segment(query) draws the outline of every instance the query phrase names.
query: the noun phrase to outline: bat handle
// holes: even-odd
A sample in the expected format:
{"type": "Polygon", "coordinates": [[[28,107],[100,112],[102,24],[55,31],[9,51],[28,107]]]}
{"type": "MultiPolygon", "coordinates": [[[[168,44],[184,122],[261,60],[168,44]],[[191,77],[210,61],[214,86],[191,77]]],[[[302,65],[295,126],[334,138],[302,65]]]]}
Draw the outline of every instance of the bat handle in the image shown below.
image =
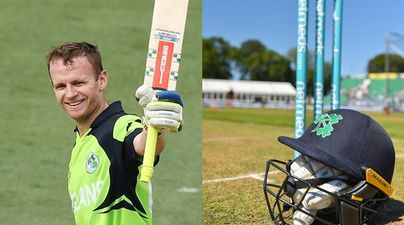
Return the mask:
{"type": "Polygon", "coordinates": [[[150,126],[149,125],[147,133],[146,142],[143,160],[143,163],[141,171],[141,175],[140,180],[143,182],[150,182],[153,175],[154,167],[155,155],[158,132],[157,128],[150,126]]]}

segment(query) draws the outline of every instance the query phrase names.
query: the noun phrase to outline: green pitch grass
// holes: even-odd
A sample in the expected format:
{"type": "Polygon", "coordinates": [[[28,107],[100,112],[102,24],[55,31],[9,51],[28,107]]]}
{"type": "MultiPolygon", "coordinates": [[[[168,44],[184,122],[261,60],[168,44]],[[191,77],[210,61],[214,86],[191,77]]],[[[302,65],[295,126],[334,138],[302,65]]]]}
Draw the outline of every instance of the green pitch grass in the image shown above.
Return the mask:
{"type": "MultiPolygon", "coordinates": [[[[263,192],[263,181],[251,178],[254,175],[259,178],[264,174],[266,160],[271,159],[287,160],[293,158],[293,150],[277,142],[277,137],[281,135],[294,137],[294,110],[212,108],[205,108],[203,114],[203,224],[207,225],[234,224],[248,225],[253,224],[271,224],[263,192]]],[[[404,224],[401,222],[390,222],[399,218],[404,219],[404,195],[401,191],[404,187],[404,129],[404,113],[392,113],[387,116],[382,113],[373,112],[368,114],[383,125],[392,138],[396,151],[396,164],[393,185],[396,191],[384,214],[377,219],[376,224],[404,224]]],[[[307,121],[311,121],[312,115],[311,110],[307,115],[307,121]]]]}
{"type": "MultiPolygon", "coordinates": [[[[70,0],[51,1],[41,0],[33,1],[25,0],[19,1],[3,0],[0,4],[0,86],[0,129],[0,212],[1,224],[26,225],[69,225],[74,224],[67,188],[67,171],[70,151],[74,143],[73,122],[57,105],[50,85],[46,67],[45,56],[51,47],[67,41],[86,41],[94,43],[98,46],[103,56],[103,63],[109,74],[109,86],[107,90],[108,101],[121,100],[126,111],[141,114],[141,110],[134,101],[133,93],[136,87],[143,83],[146,55],[152,16],[153,1],[139,1],[123,0],[119,1],[95,0],[88,1],[70,0]]],[[[154,188],[154,216],[156,225],[189,224],[201,224],[201,121],[201,0],[190,1],[178,88],[186,105],[184,114],[185,119],[183,132],[177,135],[171,135],[168,145],[155,172],[153,180],[154,188]]]]}

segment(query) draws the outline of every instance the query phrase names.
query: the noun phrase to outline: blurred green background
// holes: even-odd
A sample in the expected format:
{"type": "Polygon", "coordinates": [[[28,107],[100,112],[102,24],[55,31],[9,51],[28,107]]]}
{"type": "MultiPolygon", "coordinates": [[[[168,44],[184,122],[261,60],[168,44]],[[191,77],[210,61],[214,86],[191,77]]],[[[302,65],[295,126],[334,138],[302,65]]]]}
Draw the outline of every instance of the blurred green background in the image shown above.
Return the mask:
{"type": "MultiPolygon", "coordinates": [[[[143,81],[147,48],[151,23],[153,2],[144,0],[132,1],[126,0],[110,1],[102,0],[96,1],[62,0],[58,1],[42,0],[23,0],[19,1],[3,0],[0,4],[0,103],[1,107],[0,112],[0,224],[62,225],[74,224],[67,188],[67,172],[71,149],[74,143],[73,122],[58,106],[49,82],[45,58],[51,46],[55,46],[67,41],[87,41],[97,45],[103,57],[103,63],[109,74],[109,86],[106,94],[109,101],[121,100],[126,111],[141,114],[141,110],[134,101],[133,92],[143,81]]],[[[185,104],[183,132],[177,135],[171,135],[168,145],[155,172],[153,180],[154,196],[154,216],[156,225],[186,224],[201,224],[201,63],[201,0],[192,0],[189,4],[188,16],[179,81],[177,90],[182,94],[185,104]]]]}

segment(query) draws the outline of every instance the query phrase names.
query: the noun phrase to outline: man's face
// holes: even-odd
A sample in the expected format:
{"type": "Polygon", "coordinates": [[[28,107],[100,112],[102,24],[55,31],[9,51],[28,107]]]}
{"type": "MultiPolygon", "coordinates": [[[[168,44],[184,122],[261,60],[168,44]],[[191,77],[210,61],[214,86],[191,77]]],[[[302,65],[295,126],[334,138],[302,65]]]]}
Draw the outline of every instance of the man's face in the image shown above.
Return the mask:
{"type": "Polygon", "coordinates": [[[50,75],[55,95],[58,102],[61,106],[69,115],[73,119],[78,123],[91,123],[102,110],[106,103],[104,96],[104,90],[107,84],[107,75],[105,70],[100,73],[97,80],[92,64],[91,65],[86,57],[78,57],[73,59],[72,63],[65,65],[64,64],[62,59],[56,59],[51,62],[50,67],[50,75]]]}

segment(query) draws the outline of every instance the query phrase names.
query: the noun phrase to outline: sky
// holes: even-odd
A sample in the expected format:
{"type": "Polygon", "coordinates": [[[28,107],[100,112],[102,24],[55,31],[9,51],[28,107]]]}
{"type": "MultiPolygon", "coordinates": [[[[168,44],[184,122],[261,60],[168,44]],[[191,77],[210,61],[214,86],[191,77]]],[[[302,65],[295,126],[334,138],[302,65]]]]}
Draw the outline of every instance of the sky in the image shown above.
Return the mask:
{"type": "MultiPolygon", "coordinates": [[[[243,41],[254,39],[258,40],[268,48],[286,56],[289,49],[296,47],[297,39],[297,0],[203,0],[203,39],[215,36],[222,37],[232,45],[238,47],[243,41]]],[[[341,72],[343,76],[349,76],[366,77],[368,61],[377,55],[385,53],[387,37],[392,37],[391,33],[397,33],[404,36],[404,1],[400,0],[344,0],[343,5],[342,55],[341,64],[341,72]]],[[[334,1],[328,0],[326,4],[326,11],[325,60],[331,63],[332,47],[332,14],[334,1]]],[[[314,52],[315,42],[315,0],[309,0],[309,49],[314,52]]],[[[404,52],[404,39],[390,38],[395,42],[395,47],[404,52]]],[[[396,53],[390,48],[390,53],[396,53]]]]}

